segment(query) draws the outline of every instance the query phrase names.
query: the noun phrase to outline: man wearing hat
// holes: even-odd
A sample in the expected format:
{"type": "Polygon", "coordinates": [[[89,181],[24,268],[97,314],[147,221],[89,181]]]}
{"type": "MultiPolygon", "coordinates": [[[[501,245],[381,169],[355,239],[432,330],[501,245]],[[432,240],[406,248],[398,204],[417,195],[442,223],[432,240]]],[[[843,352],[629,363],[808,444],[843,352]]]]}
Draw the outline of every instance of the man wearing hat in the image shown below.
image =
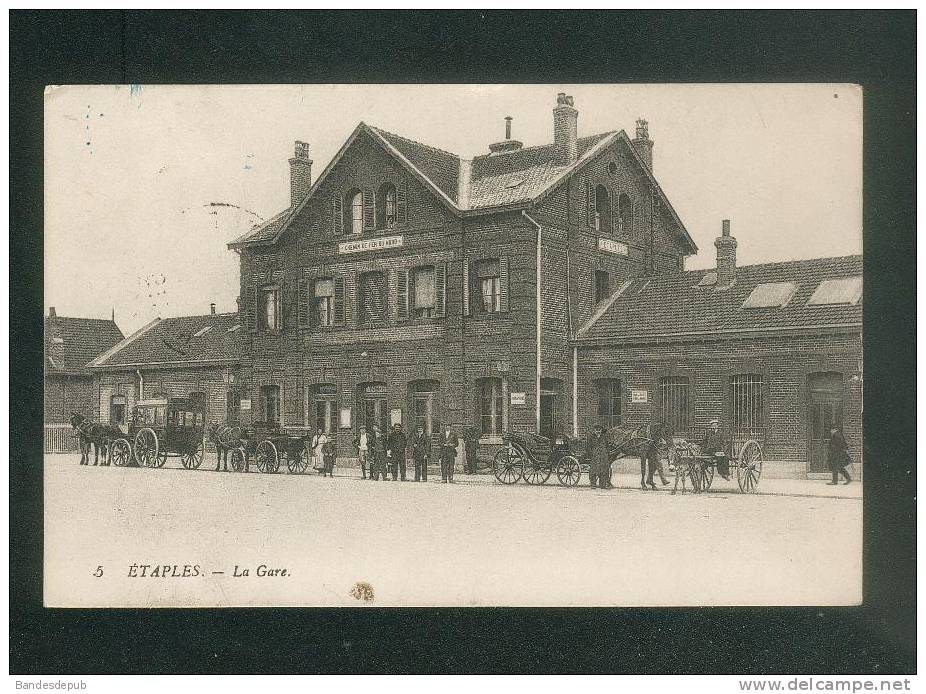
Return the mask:
{"type": "Polygon", "coordinates": [[[715,418],[710,421],[708,429],[701,444],[701,451],[703,455],[710,456],[713,460],[716,466],[717,471],[723,479],[729,480],[729,460],[726,453],[724,437],[719,427],[719,420],[715,418]]]}
{"type": "Polygon", "coordinates": [[[610,475],[610,456],[606,434],[603,425],[595,425],[587,441],[586,450],[586,455],[589,465],[589,479],[590,487],[611,488],[610,475]]]}
{"type": "Polygon", "coordinates": [[[395,423],[392,430],[389,435],[387,444],[388,448],[387,453],[390,463],[390,470],[394,481],[400,476],[402,481],[406,481],[406,458],[407,438],[400,423],[395,423]]]}

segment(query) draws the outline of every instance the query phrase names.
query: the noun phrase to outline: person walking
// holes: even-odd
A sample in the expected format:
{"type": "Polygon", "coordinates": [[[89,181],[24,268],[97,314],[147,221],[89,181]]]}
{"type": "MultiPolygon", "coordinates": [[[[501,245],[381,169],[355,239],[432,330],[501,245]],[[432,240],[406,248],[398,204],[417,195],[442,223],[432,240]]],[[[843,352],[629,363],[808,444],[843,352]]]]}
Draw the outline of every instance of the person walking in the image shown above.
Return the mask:
{"type": "MultiPolygon", "coordinates": [[[[367,480],[367,466],[369,447],[369,438],[365,426],[361,425],[358,434],[353,441],[353,445],[357,452],[358,458],[362,473],[362,478],[367,480]]],[[[370,478],[372,478],[372,467],[370,470],[370,478]]]]}
{"type": "Polygon", "coordinates": [[[465,471],[470,474],[475,474],[477,470],[477,461],[478,441],[479,437],[475,427],[468,427],[464,433],[464,440],[466,464],[465,471]]]}
{"type": "Polygon", "coordinates": [[[833,426],[830,431],[830,437],[827,450],[827,461],[832,474],[832,480],[827,485],[838,485],[839,474],[845,478],[844,484],[850,484],[852,479],[846,468],[851,462],[851,458],[848,452],[848,446],[844,436],[839,427],[833,426]]]}
{"type": "Polygon", "coordinates": [[[442,483],[453,483],[453,476],[455,461],[459,439],[458,435],[453,430],[449,423],[445,428],[444,432],[441,437],[440,450],[440,455],[442,483]]]}
{"type": "Polygon", "coordinates": [[[431,443],[430,438],[425,434],[423,426],[419,425],[416,430],[412,443],[412,453],[415,469],[415,481],[427,482],[428,465],[431,452],[431,443]]]}
{"type": "Polygon", "coordinates": [[[606,435],[603,425],[595,425],[587,440],[586,451],[589,467],[589,484],[591,488],[599,487],[605,489],[612,488],[610,480],[610,454],[606,435]]]}
{"type": "Polygon", "coordinates": [[[730,477],[729,470],[729,460],[725,451],[725,442],[723,434],[719,427],[719,419],[712,419],[709,424],[709,428],[704,437],[701,444],[701,451],[702,455],[710,456],[716,465],[717,471],[723,479],[729,481],[730,477]]]}
{"type": "Polygon", "coordinates": [[[402,481],[406,481],[406,460],[407,438],[400,423],[394,423],[392,432],[390,432],[387,443],[387,455],[389,458],[392,477],[394,482],[398,477],[402,481]]]}

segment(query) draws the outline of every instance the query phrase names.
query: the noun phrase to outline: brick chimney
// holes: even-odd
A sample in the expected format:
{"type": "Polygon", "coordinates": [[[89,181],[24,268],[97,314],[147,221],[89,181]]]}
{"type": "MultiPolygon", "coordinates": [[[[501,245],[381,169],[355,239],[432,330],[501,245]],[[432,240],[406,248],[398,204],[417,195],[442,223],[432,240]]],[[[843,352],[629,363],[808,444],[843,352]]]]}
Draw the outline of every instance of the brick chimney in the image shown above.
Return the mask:
{"type": "Polygon", "coordinates": [[[290,169],[291,203],[291,207],[295,207],[305,199],[312,185],[311,171],[313,162],[310,157],[309,144],[298,140],[295,143],[295,153],[293,158],[289,159],[290,169]]]}
{"type": "Polygon", "coordinates": [[[505,119],[506,123],[505,140],[499,142],[493,143],[489,145],[490,152],[493,154],[518,150],[523,146],[523,143],[519,141],[511,139],[511,125],[513,120],[511,116],[506,116],[505,119]]]}
{"type": "Polygon", "coordinates": [[[216,311],[216,304],[214,303],[210,303],[210,313],[211,315],[215,315],[216,311]]]}
{"type": "Polygon", "coordinates": [[[554,141],[556,156],[555,163],[560,166],[570,165],[576,162],[578,157],[577,136],[577,124],[578,112],[573,105],[573,97],[560,92],[557,97],[557,106],[553,109],[554,119],[554,141]]]}
{"type": "Polygon", "coordinates": [[[633,147],[648,169],[653,171],[653,149],[654,143],[649,139],[648,128],[648,121],[639,118],[636,122],[636,130],[635,137],[632,141],[633,147]]]}
{"type": "Polygon", "coordinates": [[[50,306],[49,309],[49,313],[48,317],[52,318],[56,317],[56,310],[54,306],[50,306]]]}
{"type": "Polygon", "coordinates": [[[725,288],[731,286],[735,282],[736,266],[736,254],[737,242],[735,238],[731,236],[730,229],[730,220],[722,220],[722,235],[715,240],[715,246],[717,249],[717,279],[716,288],[725,288]]]}

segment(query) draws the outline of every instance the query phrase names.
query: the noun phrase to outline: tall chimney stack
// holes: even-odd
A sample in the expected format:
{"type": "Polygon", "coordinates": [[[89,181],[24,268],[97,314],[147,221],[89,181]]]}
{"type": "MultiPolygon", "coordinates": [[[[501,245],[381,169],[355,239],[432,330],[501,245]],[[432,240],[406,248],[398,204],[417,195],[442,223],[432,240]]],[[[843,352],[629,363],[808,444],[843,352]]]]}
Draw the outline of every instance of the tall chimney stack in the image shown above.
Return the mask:
{"type": "Polygon", "coordinates": [[[215,315],[216,311],[216,304],[214,303],[210,303],[210,313],[211,315],[215,315]]]}
{"type": "Polygon", "coordinates": [[[557,97],[557,106],[553,109],[554,119],[554,141],[556,157],[556,164],[560,166],[567,166],[575,163],[578,157],[577,136],[577,124],[578,112],[574,107],[573,97],[560,92],[557,97]]]}
{"type": "Polygon", "coordinates": [[[490,153],[495,154],[513,151],[520,149],[524,144],[519,141],[511,139],[512,116],[505,116],[505,140],[489,144],[490,153]]]}
{"type": "Polygon", "coordinates": [[[648,169],[652,172],[653,168],[653,149],[654,143],[649,139],[648,128],[648,121],[639,118],[636,122],[636,128],[635,137],[631,144],[648,169]]]}
{"type": "Polygon", "coordinates": [[[49,309],[49,317],[52,318],[56,317],[56,310],[54,306],[50,306],[49,309]]]}
{"type": "Polygon", "coordinates": [[[717,279],[716,288],[725,288],[733,285],[735,280],[736,268],[736,256],[737,240],[731,236],[730,227],[730,220],[722,220],[722,235],[715,240],[715,246],[717,249],[717,279]]]}
{"type": "Polygon", "coordinates": [[[295,207],[304,200],[312,186],[312,178],[311,171],[313,162],[310,157],[309,144],[298,140],[295,143],[295,153],[293,158],[289,159],[290,169],[291,203],[291,207],[295,207]]]}

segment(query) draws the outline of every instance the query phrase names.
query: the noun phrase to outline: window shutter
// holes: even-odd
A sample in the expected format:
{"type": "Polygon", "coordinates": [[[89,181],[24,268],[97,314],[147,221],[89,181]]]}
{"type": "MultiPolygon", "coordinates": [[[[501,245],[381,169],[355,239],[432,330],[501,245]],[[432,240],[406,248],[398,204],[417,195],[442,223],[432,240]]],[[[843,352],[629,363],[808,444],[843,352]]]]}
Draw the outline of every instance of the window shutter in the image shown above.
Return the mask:
{"type": "Polygon", "coordinates": [[[469,264],[464,257],[463,261],[462,286],[463,291],[462,295],[463,297],[463,315],[467,317],[470,313],[470,281],[469,264]]]}
{"type": "Polygon", "coordinates": [[[309,281],[301,278],[298,282],[298,326],[301,328],[309,327],[310,300],[309,295],[309,281]]]}
{"type": "Polygon", "coordinates": [[[398,224],[403,224],[407,222],[407,188],[404,182],[396,188],[396,215],[398,224]]]}
{"type": "Polygon", "coordinates": [[[435,266],[434,274],[435,290],[435,313],[437,317],[444,317],[446,314],[446,264],[439,264],[435,266]]]}
{"type": "MultiPolygon", "coordinates": [[[[509,311],[509,264],[508,257],[504,256],[499,259],[499,295],[500,311],[505,312],[509,311]]],[[[536,289],[539,291],[539,287],[536,289]]]]}
{"type": "Polygon", "coordinates": [[[586,180],[585,185],[586,207],[586,225],[590,227],[594,226],[595,210],[593,194],[590,183],[586,180]]]}
{"type": "Polygon", "coordinates": [[[619,194],[616,198],[612,195],[611,200],[611,231],[613,236],[617,236],[620,235],[620,228],[619,224],[620,216],[620,198],[619,194]]]}
{"type": "Polygon", "coordinates": [[[396,271],[397,287],[396,291],[397,301],[397,318],[400,320],[407,319],[409,315],[408,297],[409,293],[409,273],[407,269],[400,269],[396,271]]]}
{"type": "Polygon", "coordinates": [[[345,282],[343,276],[337,276],[333,278],[334,290],[334,298],[333,321],[334,325],[344,325],[345,319],[345,282]]]}
{"type": "Polygon", "coordinates": [[[248,321],[248,326],[251,332],[256,332],[258,328],[259,296],[260,291],[259,286],[255,284],[251,293],[251,297],[248,303],[247,311],[248,321]]]}
{"type": "Polygon", "coordinates": [[[335,235],[342,235],[344,230],[343,227],[344,222],[343,213],[343,201],[340,195],[338,193],[332,200],[332,230],[335,235]]]}
{"type": "Polygon", "coordinates": [[[375,229],[375,197],[373,189],[369,188],[364,188],[362,194],[364,225],[364,229],[369,230],[375,229]]]}

